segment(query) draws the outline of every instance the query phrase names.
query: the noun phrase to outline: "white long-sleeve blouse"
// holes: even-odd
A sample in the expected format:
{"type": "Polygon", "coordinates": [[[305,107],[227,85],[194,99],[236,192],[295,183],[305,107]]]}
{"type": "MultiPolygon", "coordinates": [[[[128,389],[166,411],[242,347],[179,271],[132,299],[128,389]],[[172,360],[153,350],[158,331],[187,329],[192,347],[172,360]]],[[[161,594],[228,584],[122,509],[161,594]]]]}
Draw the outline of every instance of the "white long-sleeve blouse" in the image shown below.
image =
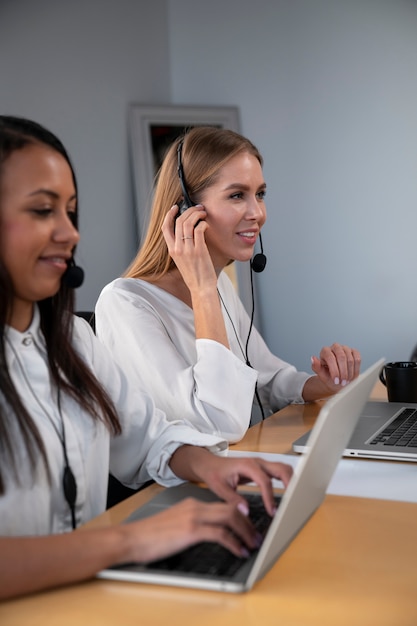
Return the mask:
{"type": "Polygon", "coordinates": [[[136,384],[143,384],[155,400],[156,405],[164,411],[170,419],[184,418],[190,421],[202,432],[217,433],[232,443],[242,438],[250,423],[256,382],[262,404],[267,415],[290,403],[303,403],[302,390],[309,374],[297,371],[295,367],[273,355],[256,329],[252,328],[248,349],[251,368],[246,363],[246,343],[250,325],[250,320],[228,276],[222,271],[218,281],[218,287],[224,306],[223,313],[230,349],[211,339],[196,339],[193,312],[189,306],[168,292],[146,281],[129,278],[118,278],[103,288],[96,305],[96,329],[99,339],[108,347],[127,375],[136,384]]]}
{"type": "Polygon", "coordinates": [[[73,344],[113,400],[124,431],[120,436],[111,437],[108,429],[100,422],[94,420],[72,399],[63,394],[61,400],[61,419],[56,400],[56,394],[50,382],[45,342],[39,326],[39,314],[38,309],[28,330],[22,333],[12,328],[6,328],[6,356],[10,373],[19,394],[35,423],[45,446],[51,477],[50,483],[41,460],[32,472],[17,429],[14,438],[18,455],[19,482],[13,481],[6,471],[6,494],[0,497],[0,535],[38,535],[63,532],[72,529],[69,507],[64,497],[62,482],[64,464],[62,434],[64,423],[67,454],[77,485],[76,516],[78,526],[104,511],[106,503],[107,487],[109,469],[120,481],[136,489],[151,478],[166,486],[182,482],[171,471],[168,464],[173,452],[184,443],[202,446],[219,453],[227,448],[227,442],[220,437],[201,434],[186,422],[168,421],[162,412],[156,408],[150,396],[138,385],[129,385],[125,376],[103,344],[98,341],[87,322],[79,318],[74,319],[73,344]]]}

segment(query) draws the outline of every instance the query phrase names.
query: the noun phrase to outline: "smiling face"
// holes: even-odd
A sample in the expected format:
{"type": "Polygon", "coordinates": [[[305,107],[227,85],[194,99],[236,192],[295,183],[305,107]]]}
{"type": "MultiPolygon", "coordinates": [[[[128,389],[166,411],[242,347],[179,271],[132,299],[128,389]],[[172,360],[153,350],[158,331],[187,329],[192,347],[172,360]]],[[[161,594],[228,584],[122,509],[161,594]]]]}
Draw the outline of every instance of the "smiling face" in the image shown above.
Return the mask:
{"type": "Polygon", "coordinates": [[[206,188],[201,194],[200,201],[204,206],[207,212],[206,221],[208,225],[205,235],[207,245],[216,270],[220,272],[231,260],[246,261],[253,257],[254,246],[266,218],[266,210],[264,200],[266,188],[261,166],[257,158],[247,152],[242,152],[230,159],[219,171],[213,184],[206,188]]]}
{"type": "Polygon", "coordinates": [[[78,243],[79,235],[72,222],[72,218],[76,211],[76,194],[71,170],[69,165],[63,156],[51,148],[42,144],[28,144],[24,148],[14,151],[3,165],[0,183],[0,248],[1,260],[12,280],[14,291],[14,298],[9,324],[21,331],[25,330],[31,322],[34,303],[56,294],[60,287],[61,278],[67,267],[67,262],[71,257],[74,246],[78,243]]]}

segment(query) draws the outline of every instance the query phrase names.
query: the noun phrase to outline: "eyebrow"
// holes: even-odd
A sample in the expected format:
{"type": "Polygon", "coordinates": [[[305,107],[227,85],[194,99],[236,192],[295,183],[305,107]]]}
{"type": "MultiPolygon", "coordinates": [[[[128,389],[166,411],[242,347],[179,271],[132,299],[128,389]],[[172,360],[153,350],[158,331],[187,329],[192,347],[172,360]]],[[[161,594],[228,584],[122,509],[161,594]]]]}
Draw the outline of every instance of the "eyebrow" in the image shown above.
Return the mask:
{"type": "MultiPolygon", "coordinates": [[[[51,190],[44,188],[40,188],[28,194],[30,198],[31,197],[37,195],[41,195],[41,194],[49,196],[51,198],[55,199],[59,199],[59,194],[51,190]]],[[[78,195],[74,194],[69,199],[69,201],[75,200],[77,196],[78,195]]]]}
{"type": "MultiPolygon", "coordinates": [[[[247,190],[251,188],[247,185],[242,183],[232,183],[230,184],[224,188],[224,192],[229,190],[238,188],[240,189],[247,190]]],[[[258,191],[261,190],[265,190],[267,186],[265,182],[258,187],[258,191]]]]}

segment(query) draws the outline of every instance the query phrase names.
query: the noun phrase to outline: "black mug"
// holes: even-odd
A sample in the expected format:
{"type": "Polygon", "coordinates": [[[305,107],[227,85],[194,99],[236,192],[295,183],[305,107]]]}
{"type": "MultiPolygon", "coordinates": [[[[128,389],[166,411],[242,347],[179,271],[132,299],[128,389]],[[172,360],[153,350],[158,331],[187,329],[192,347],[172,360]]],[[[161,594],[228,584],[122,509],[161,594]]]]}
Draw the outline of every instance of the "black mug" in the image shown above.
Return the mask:
{"type": "Polygon", "coordinates": [[[417,403],[417,362],[403,361],[386,363],[382,368],[379,377],[381,381],[387,388],[388,400],[391,402],[403,402],[417,403]]]}

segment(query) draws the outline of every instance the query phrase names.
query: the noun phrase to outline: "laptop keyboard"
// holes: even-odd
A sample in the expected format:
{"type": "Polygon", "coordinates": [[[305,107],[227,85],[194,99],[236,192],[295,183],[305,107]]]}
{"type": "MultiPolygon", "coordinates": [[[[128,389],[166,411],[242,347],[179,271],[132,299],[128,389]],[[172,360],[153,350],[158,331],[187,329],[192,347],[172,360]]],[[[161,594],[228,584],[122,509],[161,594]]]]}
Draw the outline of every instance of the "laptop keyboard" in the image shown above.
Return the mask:
{"type": "MultiPolygon", "coordinates": [[[[237,557],[228,550],[219,544],[210,542],[201,542],[174,555],[148,564],[148,568],[169,571],[177,571],[186,573],[203,574],[216,577],[232,577],[246,561],[246,559],[237,557]]],[[[249,517],[259,533],[265,535],[272,519],[265,510],[262,498],[259,494],[244,494],[249,505],[250,511],[249,517]]],[[[280,496],[275,496],[275,506],[279,506],[280,496]]]]}
{"type": "Polygon", "coordinates": [[[400,413],[394,420],[373,439],[368,443],[373,444],[377,444],[382,443],[383,445],[396,446],[410,446],[417,447],[417,409],[405,408],[400,413]]]}

